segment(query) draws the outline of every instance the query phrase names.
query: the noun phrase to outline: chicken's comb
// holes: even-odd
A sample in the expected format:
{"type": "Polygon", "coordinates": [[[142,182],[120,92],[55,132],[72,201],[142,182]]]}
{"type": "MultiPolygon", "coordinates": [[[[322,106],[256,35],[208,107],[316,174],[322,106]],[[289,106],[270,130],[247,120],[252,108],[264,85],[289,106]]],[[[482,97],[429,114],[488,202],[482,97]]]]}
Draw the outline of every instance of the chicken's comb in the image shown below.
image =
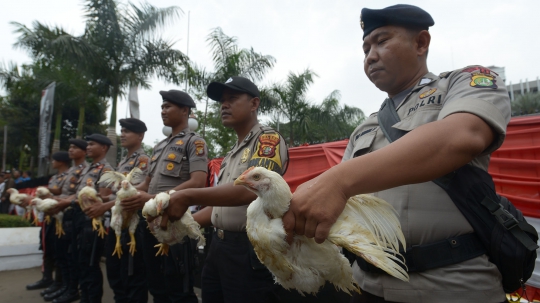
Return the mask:
{"type": "Polygon", "coordinates": [[[254,166],[252,166],[250,167],[241,174],[244,175],[245,175],[251,171],[256,167],[254,166]]]}

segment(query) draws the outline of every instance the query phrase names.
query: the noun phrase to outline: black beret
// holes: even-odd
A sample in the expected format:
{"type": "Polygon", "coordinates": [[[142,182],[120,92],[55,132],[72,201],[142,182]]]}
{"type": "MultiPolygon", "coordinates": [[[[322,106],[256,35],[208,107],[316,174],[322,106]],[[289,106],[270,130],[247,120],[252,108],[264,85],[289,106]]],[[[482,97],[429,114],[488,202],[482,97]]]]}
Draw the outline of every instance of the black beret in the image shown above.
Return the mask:
{"type": "Polygon", "coordinates": [[[93,141],[103,145],[107,145],[109,146],[113,145],[113,144],[109,138],[101,134],[91,134],[93,135],[86,136],[86,140],[89,141],[93,141]]]}
{"type": "Polygon", "coordinates": [[[69,156],[68,152],[64,151],[58,151],[52,155],[52,159],[62,162],[69,163],[71,162],[71,160],[69,156]]]}
{"type": "Polygon", "coordinates": [[[138,133],[143,133],[147,131],[147,128],[144,122],[138,119],[134,118],[128,118],[124,119],[120,119],[119,122],[121,126],[133,132],[138,133]]]}
{"type": "Polygon", "coordinates": [[[249,94],[253,97],[260,97],[260,93],[257,87],[253,82],[246,78],[238,76],[233,76],[228,79],[225,83],[215,82],[210,83],[207,88],[207,94],[209,98],[216,101],[220,101],[224,90],[227,88],[237,91],[249,94]]]}
{"type": "Polygon", "coordinates": [[[171,90],[167,91],[159,91],[162,96],[163,101],[167,101],[175,104],[181,106],[186,106],[192,108],[196,107],[194,100],[186,93],[182,91],[176,90],[171,90]]]}
{"type": "Polygon", "coordinates": [[[360,21],[361,26],[364,32],[363,39],[375,29],[388,25],[400,25],[406,27],[415,27],[423,29],[428,29],[429,27],[434,25],[434,21],[430,14],[418,7],[411,5],[400,4],[377,10],[373,9],[363,8],[361,12],[360,21]]]}
{"type": "Polygon", "coordinates": [[[86,151],[87,143],[87,141],[80,139],[69,139],[69,143],[74,145],[83,150],[86,151]]]}

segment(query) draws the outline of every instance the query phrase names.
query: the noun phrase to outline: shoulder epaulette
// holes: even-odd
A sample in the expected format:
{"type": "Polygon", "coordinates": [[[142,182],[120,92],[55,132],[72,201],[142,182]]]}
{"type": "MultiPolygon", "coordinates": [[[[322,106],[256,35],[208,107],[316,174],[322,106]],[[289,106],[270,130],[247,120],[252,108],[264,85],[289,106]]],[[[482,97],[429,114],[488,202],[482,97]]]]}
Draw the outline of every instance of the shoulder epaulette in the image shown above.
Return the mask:
{"type": "Polygon", "coordinates": [[[446,71],[448,72],[444,72],[440,74],[439,75],[439,76],[442,80],[442,78],[446,78],[454,71],[446,71]]]}

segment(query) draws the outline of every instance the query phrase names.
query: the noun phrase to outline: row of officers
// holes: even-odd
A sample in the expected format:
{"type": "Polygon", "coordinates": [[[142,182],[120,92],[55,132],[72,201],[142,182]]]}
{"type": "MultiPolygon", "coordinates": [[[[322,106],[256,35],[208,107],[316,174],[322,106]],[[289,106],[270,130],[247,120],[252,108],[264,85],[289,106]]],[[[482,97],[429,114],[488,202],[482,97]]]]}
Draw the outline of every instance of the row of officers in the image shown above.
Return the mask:
{"type": "MultiPolygon", "coordinates": [[[[188,128],[188,118],[195,103],[187,93],[176,90],[162,91],[161,117],[164,125],[172,128],[172,133],[154,147],[152,155],[145,154],[142,143],[147,128],[144,122],[133,118],[121,119],[121,146],[127,150],[127,155],[118,164],[116,171],[126,174],[137,166],[144,173],[143,177],[132,181],[138,190],[138,196],[120,201],[123,210],[137,210],[140,218],[135,235],[137,252],[132,256],[129,252],[130,237],[126,227],[121,236],[123,254],[119,257],[113,254],[116,239],[113,230],[102,240],[92,228],[92,218],[106,216],[116,201],[115,190],[97,182],[104,173],[115,169],[104,159],[112,143],[106,136],[99,134],[88,135],[85,140],[71,138],[68,152],[58,152],[53,155],[53,167],[59,172],[50,179],[48,187],[59,203],[48,215],[64,210],[63,228],[66,234],[58,238],[54,231],[54,221],[45,226],[43,279],[29,285],[28,290],[48,287],[40,292],[45,300],[57,303],[74,302],[101,302],[103,295],[103,276],[100,266],[101,255],[105,255],[107,280],[114,294],[114,302],[149,302],[149,293],[154,302],[199,302],[194,290],[194,271],[198,267],[197,248],[194,240],[172,246],[167,256],[156,256],[158,242],[147,227],[146,221],[140,213],[145,203],[159,193],[173,189],[177,191],[203,188],[206,184],[208,168],[208,150],[205,140],[188,128]],[[82,211],[76,200],[79,191],[87,185],[91,179],[104,204],[95,204],[82,211]]],[[[194,218],[204,227],[211,227],[210,244],[203,268],[201,282],[202,298],[203,302],[268,302],[299,301],[313,302],[315,297],[302,297],[295,292],[287,291],[274,283],[272,275],[257,258],[245,232],[247,206],[256,196],[242,187],[232,186],[235,179],[250,166],[264,166],[284,175],[288,162],[288,151],[284,140],[278,132],[258,123],[259,91],[255,84],[243,77],[232,77],[224,83],[214,82],[209,85],[207,91],[209,97],[221,103],[221,116],[223,125],[234,129],[238,137],[236,144],[223,160],[218,178],[220,192],[207,188],[192,195],[192,204],[213,205],[194,214],[194,218]]],[[[344,296],[328,286],[318,295],[318,299],[337,301],[337,296],[344,296]]]]}
{"type": "MultiPolygon", "coordinates": [[[[351,135],[341,163],[300,186],[295,191],[282,221],[288,235],[304,235],[320,243],[327,238],[330,228],[342,212],[349,196],[370,193],[390,203],[396,210],[408,247],[423,247],[458,236],[472,234],[474,230],[446,192],[432,181],[468,164],[487,173],[490,154],[502,145],[510,117],[510,101],[503,80],[496,72],[481,66],[470,66],[436,75],[428,71],[427,58],[431,40],[429,29],[435,23],[430,14],[416,6],[400,4],[381,9],[363,9],[359,22],[363,32],[364,70],[369,80],[388,96],[381,107],[388,115],[372,113],[351,135]],[[386,131],[399,132],[399,139],[394,141],[386,131]]],[[[122,119],[122,145],[129,151],[116,170],[126,173],[136,166],[147,173],[137,186],[139,194],[120,203],[125,210],[140,210],[147,201],[159,192],[175,189],[162,221],[179,219],[192,205],[208,206],[192,215],[201,226],[214,228],[202,271],[201,290],[203,302],[350,302],[356,303],[389,302],[506,302],[501,273],[485,254],[457,261],[452,256],[450,264],[410,273],[408,283],[371,270],[355,261],[352,268],[354,280],[362,291],[348,298],[327,284],[316,296],[301,297],[296,291],[290,292],[275,284],[271,274],[257,259],[245,232],[247,205],[256,199],[256,195],[242,187],[233,185],[234,180],[250,166],[263,166],[281,174],[286,172],[289,160],[287,146],[279,133],[258,123],[259,90],[250,80],[233,76],[224,83],[212,82],[207,88],[208,97],[219,102],[222,124],[236,131],[237,142],[222,160],[217,186],[204,188],[207,172],[207,143],[187,128],[188,116],[195,103],[186,93],[178,91],[162,92],[162,122],[173,130],[170,136],[155,146],[152,156],[147,157],[139,147],[147,127],[140,120],[122,119]]],[[[126,245],[128,236],[122,235],[124,251],[121,258],[112,255],[115,236],[103,241],[92,232],[90,219],[104,214],[114,203],[114,193],[108,188],[96,188],[105,202],[82,212],[74,202],[77,192],[90,180],[97,181],[104,172],[113,169],[104,159],[111,142],[103,135],[91,135],[86,141],[70,140],[69,159],[54,160],[59,173],[51,182],[50,188],[60,196],[58,210],[72,207],[65,228],[68,233],[54,244],[53,259],[63,276],[63,290],[55,302],[68,302],[81,295],[81,302],[100,302],[102,295],[102,276],[98,261],[104,248],[108,279],[117,302],[148,302],[148,291],[156,302],[197,302],[191,276],[193,248],[182,246],[173,247],[167,257],[156,257],[156,241],[142,221],[136,235],[137,251],[131,260],[126,245]],[[93,163],[85,163],[85,153],[93,163]],[[75,165],[68,169],[71,159],[75,165]]],[[[442,254],[433,254],[417,263],[447,261],[442,254]]]]}

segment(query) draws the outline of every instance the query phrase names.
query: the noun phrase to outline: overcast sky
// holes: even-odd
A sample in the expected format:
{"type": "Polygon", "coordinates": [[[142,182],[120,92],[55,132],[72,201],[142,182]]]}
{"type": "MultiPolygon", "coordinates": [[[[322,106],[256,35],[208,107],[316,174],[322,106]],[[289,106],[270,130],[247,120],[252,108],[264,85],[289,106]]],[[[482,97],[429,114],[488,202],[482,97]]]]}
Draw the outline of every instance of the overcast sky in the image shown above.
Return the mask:
{"type": "MultiPolygon", "coordinates": [[[[309,67],[319,75],[309,92],[310,101],[318,103],[334,90],[341,90],[343,103],[361,108],[367,115],[377,110],[385,95],[368,80],[363,71],[362,31],[359,25],[359,17],[362,7],[381,8],[399,3],[407,3],[420,6],[432,15],[436,25],[430,29],[432,38],[428,61],[429,70],[436,74],[474,64],[502,66],[506,68],[507,83],[536,79],[540,74],[540,0],[472,1],[468,0],[408,1],[399,2],[382,0],[348,1],[236,0],[221,1],[197,0],[149,0],[156,7],[178,6],[184,11],[181,19],[162,33],[163,37],[176,41],[175,47],[186,53],[188,14],[190,11],[189,55],[192,60],[208,68],[212,67],[206,37],[212,28],[221,27],[226,35],[237,37],[241,48],[253,47],[255,51],[275,57],[278,62],[263,82],[284,81],[289,71],[300,72],[309,67]]],[[[75,0],[18,0],[14,1],[2,1],[0,12],[0,58],[5,64],[11,61],[21,64],[29,62],[29,58],[24,51],[12,48],[16,38],[9,22],[14,21],[28,25],[35,20],[51,25],[60,25],[76,36],[84,30],[83,2],[75,0]]],[[[149,127],[144,142],[150,145],[157,139],[163,139],[160,111],[161,98],[158,90],[181,89],[154,79],[150,90],[140,90],[141,118],[149,127]]],[[[118,107],[118,118],[126,116],[126,101],[121,100],[118,107]]],[[[205,108],[199,102],[198,108],[205,108]]]]}

